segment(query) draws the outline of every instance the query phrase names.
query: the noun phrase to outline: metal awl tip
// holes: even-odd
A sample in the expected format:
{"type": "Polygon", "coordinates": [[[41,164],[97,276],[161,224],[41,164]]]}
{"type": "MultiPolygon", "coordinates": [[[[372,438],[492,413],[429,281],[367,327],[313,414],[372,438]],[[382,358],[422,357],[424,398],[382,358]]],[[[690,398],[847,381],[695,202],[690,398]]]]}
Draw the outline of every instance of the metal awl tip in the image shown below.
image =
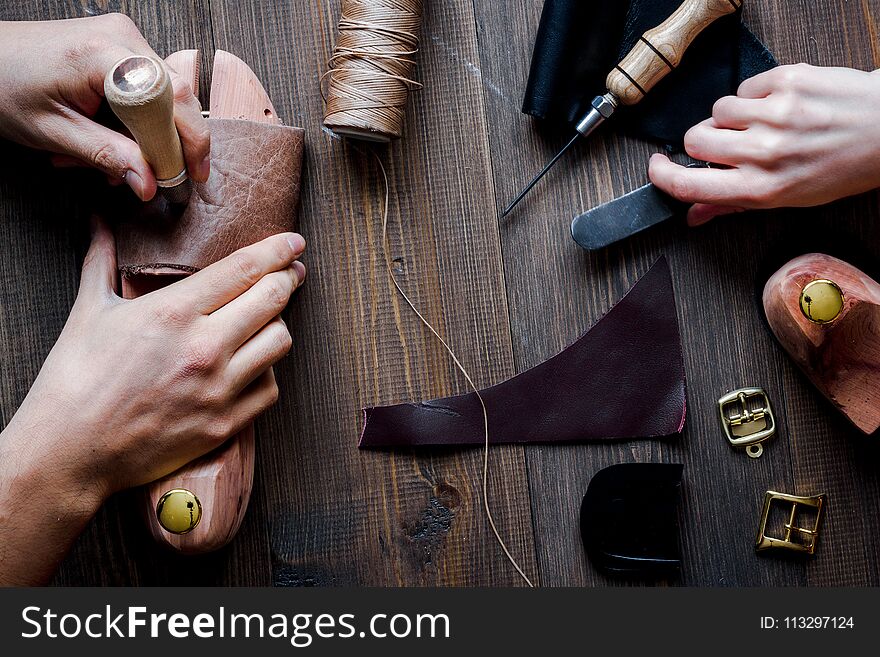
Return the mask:
{"type": "Polygon", "coordinates": [[[505,217],[525,196],[547,172],[578,139],[581,135],[578,132],[544,167],[532,180],[517,196],[501,214],[501,218],[505,217]]]}

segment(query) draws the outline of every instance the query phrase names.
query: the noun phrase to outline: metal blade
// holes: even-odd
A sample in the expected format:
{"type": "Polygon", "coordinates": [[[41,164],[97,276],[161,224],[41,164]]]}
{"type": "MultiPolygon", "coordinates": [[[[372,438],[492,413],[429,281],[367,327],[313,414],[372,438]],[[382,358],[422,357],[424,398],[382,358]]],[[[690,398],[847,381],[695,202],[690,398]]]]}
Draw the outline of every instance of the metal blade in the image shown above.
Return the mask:
{"type": "Polygon", "coordinates": [[[505,217],[522,199],[547,172],[577,140],[582,136],[577,132],[573,138],[550,160],[540,172],[519,194],[501,214],[501,218],[505,217]]]}
{"type": "Polygon", "coordinates": [[[603,248],[611,244],[631,236],[670,218],[687,206],[665,194],[650,183],[625,195],[594,208],[574,218],[571,225],[571,234],[575,241],[583,248],[591,251],[603,248]]]}

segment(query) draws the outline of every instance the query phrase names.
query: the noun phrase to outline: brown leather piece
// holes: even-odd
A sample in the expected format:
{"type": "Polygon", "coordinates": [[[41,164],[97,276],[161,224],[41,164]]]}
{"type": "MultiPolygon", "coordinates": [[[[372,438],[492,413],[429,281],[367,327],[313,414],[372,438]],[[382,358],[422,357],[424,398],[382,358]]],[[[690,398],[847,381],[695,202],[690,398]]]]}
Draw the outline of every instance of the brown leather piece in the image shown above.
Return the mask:
{"type": "Polygon", "coordinates": [[[299,128],[233,119],[209,119],[211,134],[211,174],[207,182],[193,184],[189,203],[178,207],[169,205],[160,195],[150,203],[142,205],[134,216],[117,224],[117,251],[119,268],[123,276],[158,270],[197,271],[241,248],[278,233],[292,230],[299,198],[304,132],[299,128]]]}
{"type": "MultiPolygon", "coordinates": [[[[605,316],[577,341],[555,357],[504,382],[481,391],[488,413],[490,443],[555,443],[612,439],[631,439],[665,437],[682,433],[686,411],[685,372],[671,274],[665,258],[661,258],[605,316]]],[[[485,439],[482,410],[475,393],[429,401],[365,409],[360,448],[468,445],[480,445],[485,439]]]]}

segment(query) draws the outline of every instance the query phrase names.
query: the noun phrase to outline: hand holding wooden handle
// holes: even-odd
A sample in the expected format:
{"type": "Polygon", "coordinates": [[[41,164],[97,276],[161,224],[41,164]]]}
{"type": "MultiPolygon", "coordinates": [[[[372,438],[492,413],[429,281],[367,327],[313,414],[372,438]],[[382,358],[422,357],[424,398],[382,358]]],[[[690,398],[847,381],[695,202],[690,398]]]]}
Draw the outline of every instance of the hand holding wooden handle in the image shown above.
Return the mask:
{"type": "Polygon", "coordinates": [[[699,33],[718,18],[734,12],[742,6],[742,0],[685,0],[669,18],[657,27],[647,31],[626,56],[609,74],[606,80],[608,90],[624,105],[637,104],[656,84],[679,64],[686,50],[699,33]]]}
{"type": "Polygon", "coordinates": [[[169,75],[163,63],[150,57],[135,55],[119,61],[106,76],[104,83],[105,96],[114,112],[130,131],[140,147],[144,157],[154,170],[159,187],[174,187],[186,180],[186,169],[180,140],[173,118],[173,93],[169,75]]]}

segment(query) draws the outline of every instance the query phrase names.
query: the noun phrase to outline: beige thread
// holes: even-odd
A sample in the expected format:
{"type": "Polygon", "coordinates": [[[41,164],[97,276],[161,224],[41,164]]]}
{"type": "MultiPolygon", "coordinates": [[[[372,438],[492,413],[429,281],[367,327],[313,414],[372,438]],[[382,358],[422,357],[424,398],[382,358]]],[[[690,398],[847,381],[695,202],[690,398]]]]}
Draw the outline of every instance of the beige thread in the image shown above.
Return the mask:
{"type": "Polygon", "coordinates": [[[413,57],[419,50],[419,34],[423,0],[343,0],[337,42],[328,64],[329,69],[321,78],[321,92],[325,102],[324,125],[341,134],[379,141],[388,141],[401,136],[405,109],[410,90],[421,88],[420,84],[411,79],[415,65],[413,57]]]}
{"type": "Polygon", "coordinates": [[[390,188],[385,167],[376,152],[370,151],[376,162],[381,172],[384,184],[384,205],[382,215],[382,245],[384,258],[388,275],[397,290],[412,310],[443,346],[476,395],[481,405],[484,422],[484,452],[483,456],[482,493],[484,510],[488,521],[496,539],[507,558],[529,587],[535,586],[509,551],[496,526],[490,508],[488,497],[488,477],[489,433],[487,409],[484,400],[469,374],[445,340],[420,312],[404,291],[394,275],[389,254],[387,235],[387,231],[389,204],[389,192],[390,188]]]}
{"type": "MultiPolygon", "coordinates": [[[[328,64],[328,70],[320,79],[321,94],[325,102],[324,126],[340,134],[370,141],[389,141],[400,136],[409,92],[422,86],[411,78],[415,65],[414,57],[419,49],[419,31],[421,22],[422,0],[343,0],[337,42],[328,64]]],[[[395,278],[389,255],[387,232],[390,186],[385,168],[379,156],[370,150],[380,170],[384,184],[384,203],[382,223],[382,249],[388,276],[410,308],[443,346],[476,395],[481,405],[484,422],[484,441],[482,493],[484,511],[495,538],[509,561],[529,587],[535,586],[509,551],[494,522],[488,499],[488,473],[489,439],[488,416],[484,400],[467,371],[447,343],[419,311],[395,278]]]]}

